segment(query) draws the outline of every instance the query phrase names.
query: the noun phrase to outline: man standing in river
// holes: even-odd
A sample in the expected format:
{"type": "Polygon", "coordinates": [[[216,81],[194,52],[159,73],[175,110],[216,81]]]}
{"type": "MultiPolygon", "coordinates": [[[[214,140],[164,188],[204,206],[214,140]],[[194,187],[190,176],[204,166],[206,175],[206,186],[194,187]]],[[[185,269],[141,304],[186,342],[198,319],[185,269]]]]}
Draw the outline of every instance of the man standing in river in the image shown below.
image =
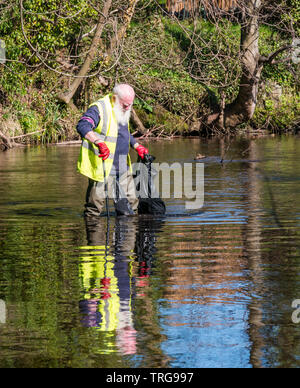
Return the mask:
{"type": "Polygon", "coordinates": [[[82,143],[77,166],[79,172],[89,178],[89,183],[86,195],[85,216],[96,216],[100,215],[104,205],[106,193],[105,192],[105,180],[107,180],[108,186],[108,195],[113,197],[116,204],[116,195],[114,188],[118,187],[118,196],[125,196],[129,203],[133,212],[137,211],[138,201],[136,196],[134,182],[131,171],[131,162],[129,154],[130,147],[134,148],[140,157],[143,159],[145,154],[148,154],[148,150],[136,141],[129,131],[129,121],[132,107],[135,95],[134,89],[128,84],[118,84],[114,88],[112,93],[100,99],[91,105],[85,113],[80,119],[77,125],[77,130],[82,139],[82,143]],[[117,180],[118,184],[114,184],[117,180]]]}

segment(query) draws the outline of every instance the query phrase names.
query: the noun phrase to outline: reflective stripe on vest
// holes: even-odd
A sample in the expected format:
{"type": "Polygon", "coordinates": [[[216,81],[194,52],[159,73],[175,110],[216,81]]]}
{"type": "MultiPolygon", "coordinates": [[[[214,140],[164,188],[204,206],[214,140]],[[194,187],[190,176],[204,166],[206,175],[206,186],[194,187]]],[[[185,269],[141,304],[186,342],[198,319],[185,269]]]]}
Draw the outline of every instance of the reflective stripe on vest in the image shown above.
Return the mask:
{"type": "MultiPolygon", "coordinates": [[[[82,147],[86,148],[87,149],[94,153],[97,156],[99,156],[100,152],[99,153],[99,148],[94,145],[90,142],[85,139],[83,139],[82,143],[82,147]]],[[[114,157],[111,153],[108,158],[109,159],[114,159],[114,157]]]]}
{"type": "MultiPolygon", "coordinates": [[[[83,139],[77,166],[79,172],[84,175],[95,181],[104,182],[103,164],[105,167],[106,177],[108,178],[112,168],[118,135],[118,125],[113,110],[111,102],[111,93],[90,106],[96,105],[98,108],[100,117],[100,121],[97,127],[93,130],[99,139],[106,143],[110,151],[110,156],[103,162],[101,158],[99,158],[99,150],[96,145],[86,139],[83,139]]],[[[131,162],[129,154],[126,161],[131,171],[131,162]]]]}
{"type": "MultiPolygon", "coordinates": [[[[103,100],[99,100],[97,106],[98,104],[101,106],[103,114],[103,116],[100,116],[103,120],[101,133],[104,138],[107,136],[109,127],[108,129],[109,124],[108,119],[108,113],[105,102],[103,100]]],[[[98,111],[101,112],[101,110],[98,111]]],[[[99,105],[98,108],[99,110],[99,105]]]]}

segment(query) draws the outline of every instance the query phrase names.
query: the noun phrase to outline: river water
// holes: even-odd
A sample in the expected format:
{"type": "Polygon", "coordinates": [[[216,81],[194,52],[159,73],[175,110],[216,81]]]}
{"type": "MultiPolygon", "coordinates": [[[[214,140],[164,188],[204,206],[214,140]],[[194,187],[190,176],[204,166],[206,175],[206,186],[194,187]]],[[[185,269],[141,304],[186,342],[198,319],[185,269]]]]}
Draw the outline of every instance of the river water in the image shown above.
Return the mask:
{"type": "Polygon", "coordinates": [[[85,224],[83,209],[87,180],[76,172],[77,146],[37,147],[11,150],[0,154],[0,367],[79,367],[120,368],[156,367],[175,368],[227,367],[257,368],[296,367],[300,365],[300,313],[296,310],[298,299],[300,304],[300,200],[300,137],[239,138],[233,141],[225,140],[176,139],[171,141],[153,141],[146,144],[159,162],[202,163],[204,167],[204,204],[197,211],[185,211],[184,198],[166,198],[167,217],[111,217],[108,225],[104,216],[92,224],[85,224]],[[202,153],[206,158],[194,162],[194,155],[202,153]]]}

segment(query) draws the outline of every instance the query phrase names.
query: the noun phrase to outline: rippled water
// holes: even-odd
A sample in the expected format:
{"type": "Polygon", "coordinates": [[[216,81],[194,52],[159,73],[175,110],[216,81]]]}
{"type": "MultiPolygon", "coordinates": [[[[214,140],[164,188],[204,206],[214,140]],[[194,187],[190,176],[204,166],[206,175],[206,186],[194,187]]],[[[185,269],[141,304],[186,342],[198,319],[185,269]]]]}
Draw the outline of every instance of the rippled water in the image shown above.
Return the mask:
{"type": "Polygon", "coordinates": [[[85,222],[82,213],[87,181],[75,171],[78,147],[40,147],[14,150],[0,154],[0,367],[276,367],[297,367],[300,363],[300,323],[293,322],[292,302],[300,297],[300,255],[299,246],[300,216],[299,193],[300,139],[295,137],[239,139],[234,141],[190,139],[148,143],[148,147],[160,162],[191,162],[198,152],[207,157],[194,163],[204,163],[205,193],[204,205],[199,211],[186,212],[183,199],[167,199],[167,216],[163,218],[139,217],[110,217],[109,229],[105,217],[90,223],[85,222]]]}

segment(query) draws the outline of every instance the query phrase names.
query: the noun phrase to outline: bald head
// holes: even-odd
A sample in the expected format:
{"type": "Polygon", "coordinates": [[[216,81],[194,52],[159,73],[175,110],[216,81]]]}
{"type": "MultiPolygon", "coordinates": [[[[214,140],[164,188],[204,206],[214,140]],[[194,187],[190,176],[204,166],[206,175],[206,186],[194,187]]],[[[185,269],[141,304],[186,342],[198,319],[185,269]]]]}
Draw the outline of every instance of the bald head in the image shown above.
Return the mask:
{"type": "Polygon", "coordinates": [[[118,123],[125,124],[129,122],[130,117],[135,95],[134,89],[130,85],[126,84],[119,84],[114,87],[113,92],[112,100],[113,104],[113,110],[118,123]]]}
{"type": "Polygon", "coordinates": [[[133,103],[135,97],[135,93],[133,88],[130,85],[126,84],[119,84],[115,86],[113,90],[113,94],[117,96],[122,103],[126,106],[130,107],[133,103]]]}

